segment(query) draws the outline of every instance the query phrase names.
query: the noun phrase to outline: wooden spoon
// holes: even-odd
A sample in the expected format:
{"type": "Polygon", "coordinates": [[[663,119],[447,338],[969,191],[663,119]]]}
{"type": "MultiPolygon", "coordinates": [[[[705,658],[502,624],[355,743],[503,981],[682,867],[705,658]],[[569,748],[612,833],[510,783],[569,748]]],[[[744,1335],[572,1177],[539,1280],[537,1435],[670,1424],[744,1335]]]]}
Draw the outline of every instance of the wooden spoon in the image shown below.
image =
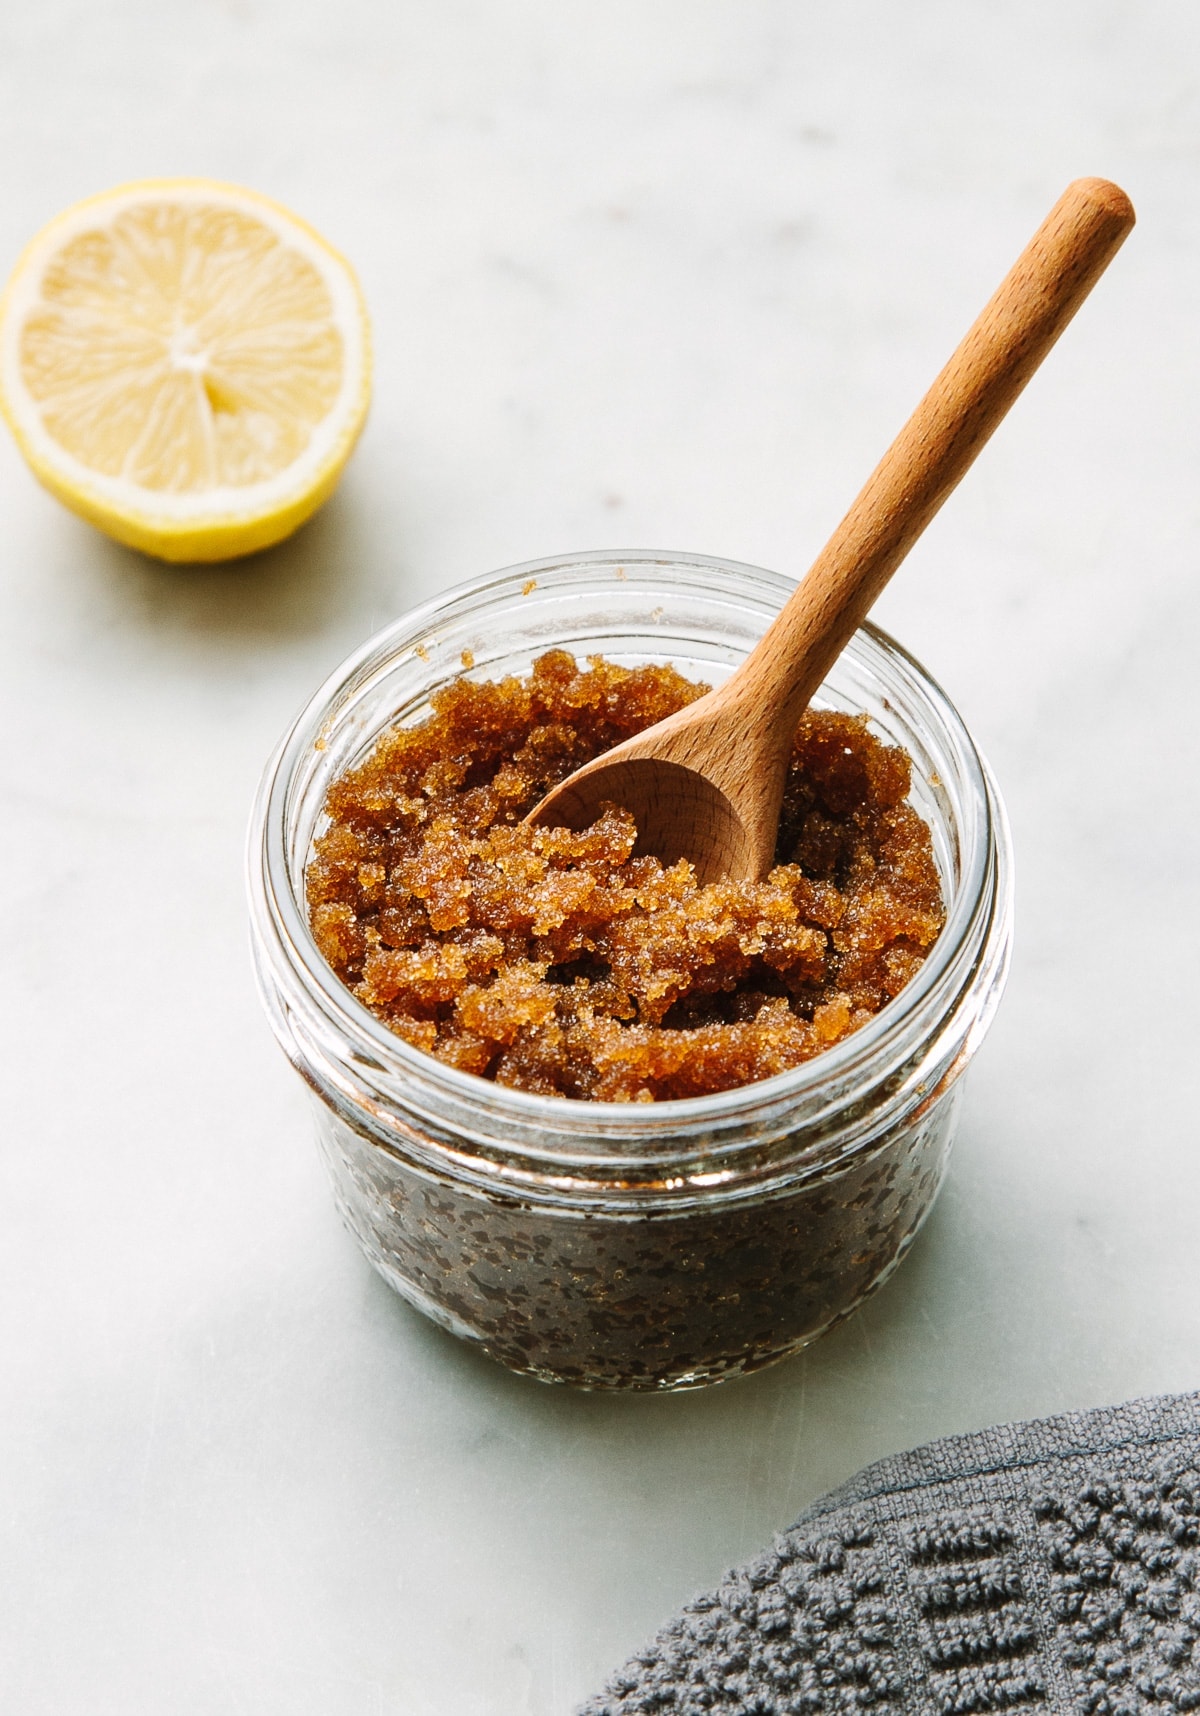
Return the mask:
{"type": "Polygon", "coordinates": [[[755,648],[725,683],[681,711],[585,765],[543,799],[526,821],[581,830],[594,822],[606,801],[630,809],[640,831],[637,851],[652,853],[667,863],[690,858],[702,883],[719,877],[762,878],[772,867],[785,777],[797,722],[828,671],[907,552],[963,475],[1103,271],[1135,221],[1126,193],[1105,180],[1086,177],[1069,185],[887,452],[809,572],[755,648]]]}

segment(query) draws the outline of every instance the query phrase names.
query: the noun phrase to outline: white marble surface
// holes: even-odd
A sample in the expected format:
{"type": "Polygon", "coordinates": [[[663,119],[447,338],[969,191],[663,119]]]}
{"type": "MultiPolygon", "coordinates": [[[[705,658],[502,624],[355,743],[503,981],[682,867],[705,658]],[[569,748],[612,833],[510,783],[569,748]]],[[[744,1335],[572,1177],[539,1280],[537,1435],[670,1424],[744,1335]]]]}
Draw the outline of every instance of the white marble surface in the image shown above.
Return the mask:
{"type": "Polygon", "coordinates": [[[1172,0],[849,0],[606,0],[105,0],[0,7],[0,267],[62,204],[131,176],[195,171],[247,182],[296,206],[360,267],[377,329],[377,399],[365,440],[334,503],[291,545],[227,570],[168,570],[110,545],[56,507],[0,438],[0,642],[5,1103],[0,1156],[0,1710],[38,1716],[562,1716],[682,1601],[865,1461],[923,1438],[992,1421],[1200,1384],[1197,924],[1200,340],[1200,11],[1172,0]],[[944,1198],[912,1258],[875,1302],[806,1356],[746,1382],[678,1399],[595,1399],[516,1381],[422,1322],[377,1282],[336,1223],[296,1082],[270,1040],[251,986],[242,900],[242,830],[259,766],[293,710],[351,645],[414,601],[468,575],[563,548],[690,547],[799,572],[984,297],[1068,178],[1115,176],[1139,205],[1140,225],[1105,282],[884,600],[880,617],[943,679],[993,761],[1011,809],[1018,860],[1018,949],[1006,1004],[972,1075],[966,1121],[944,1198]]]}

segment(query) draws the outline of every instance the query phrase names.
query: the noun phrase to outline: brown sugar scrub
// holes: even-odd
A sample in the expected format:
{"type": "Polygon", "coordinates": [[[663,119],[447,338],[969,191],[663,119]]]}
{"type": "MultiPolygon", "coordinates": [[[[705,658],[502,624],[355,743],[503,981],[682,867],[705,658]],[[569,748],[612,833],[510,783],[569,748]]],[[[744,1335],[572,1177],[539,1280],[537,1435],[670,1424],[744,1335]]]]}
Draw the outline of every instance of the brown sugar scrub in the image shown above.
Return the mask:
{"type": "Polygon", "coordinates": [[[942,892],[928,827],[909,803],[910,757],[872,735],[866,717],[810,709],[796,731],[773,870],[762,882],[723,880],[700,888],[689,865],[635,855],[637,832],[630,813],[612,806],[585,832],[525,827],[521,821],[547,791],[584,763],[691,702],[706,690],[667,665],[630,668],[553,649],[537,658],[528,677],[480,683],[462,677],[434,692],[426,720],[386,730],[367,758],[332,783],[305,877],[311,928],[321,952],[350,991],[399,1037],[449,1066],[534,1094],[624,1104],[695,1097],[746,1085],[796,1067],[857,1030],[896,997],[924,960],[945,922],[942,892]]]}

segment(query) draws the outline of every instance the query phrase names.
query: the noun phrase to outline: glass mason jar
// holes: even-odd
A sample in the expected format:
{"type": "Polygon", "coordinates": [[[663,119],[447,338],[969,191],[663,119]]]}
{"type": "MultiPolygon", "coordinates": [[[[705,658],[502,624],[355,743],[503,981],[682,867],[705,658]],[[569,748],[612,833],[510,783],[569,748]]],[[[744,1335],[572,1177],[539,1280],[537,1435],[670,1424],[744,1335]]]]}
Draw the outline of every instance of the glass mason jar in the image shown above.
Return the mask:
{"type": "Polygon", "coordinates": [[[426,716],[432,691],[466,670],[483,679],[523,672],[552,646],[628,664],[670,661],[690,677],[718,683],[752,647],[791,592],[791,581],[770,572],[705,556],[587,554],[530,563],[460,586],[381,631],[336,671],[301,713],[269,764],[253,814],[249,858],[254,953],[261,993],[280,1045],[308,1085],[338,1208],[369,1259],[395,1290],[437,1322],[521,1373],[596,1389],[674,1389],[748,1372],[796,1351],[853,1310],[902,1258],[938,1193],[960,1106],[963,1073],[992,1017],[1007,973],[1011,928],[1010,847],[1004,812],[989,772],[952,705],[913,659],[874,627],[860,629],[822,687],[817,704],[867,714],[876,733],[913,757],[912,802],[930,825],[947,907],[946,926],[909,986],[859,1031],[792,1071],[716,1095],[650,1104],[594,1103],[526,1094],[450,1068],[397,1038],[350,994],[318,952],[306,921],[304,872],[331,780],[362,759],[385,727],[426,716]]]}

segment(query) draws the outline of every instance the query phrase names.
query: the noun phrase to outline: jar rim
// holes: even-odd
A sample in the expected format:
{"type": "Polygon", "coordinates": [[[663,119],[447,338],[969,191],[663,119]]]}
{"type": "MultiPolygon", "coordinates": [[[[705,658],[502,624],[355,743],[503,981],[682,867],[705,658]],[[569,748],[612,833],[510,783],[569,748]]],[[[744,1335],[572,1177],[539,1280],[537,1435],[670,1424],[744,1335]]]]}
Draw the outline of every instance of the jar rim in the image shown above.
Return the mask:
{"type": "Polygon", "coordinates": [[[888,665],[916,695],[950,742],[969,789],[960,833],[963,859],[942,931],[919,969],[896,997],[853,1034],[796,1067],[752,1083],[701,1096],[634,1104],[546,1096],[502,1086],[441,1062],[399,1038],[345,987],[316,945],[303,904],[303,867],[298,878],[289,859],[287,832],[293,786],[301,765],[337,723],[329,715],[340,699],[361,694],[403,652],[410,652],[443,621],[496,598],[502,600],[532,579],[610,566],[742,577],[782,604],[795,586],[790,578],[747,563],[689,552],[592,550],[520,563],[456,585],[408,611],[366,640],[333,670],[296,716],[268,761],[255,802],[248,835],[248,878],[259,931],[269,924],[273,971],[281,961],[293,983],[322,1017],[364,1056],[368,1064],[441,1090],[458,1101],[480,1103],[524,1126],[561,1133],[565,1123],[618,1144],[653,1135],[736,1121],[749,1109],[770,1106],[852,1081],[856,1067],[872,1062],[896,1040],[956,966],[986,904],[992,852],[1006,845],[1003,812],[986,764],[948,695],[911,654],[880,628],[868,622],[846,648],[888,665]]]}

